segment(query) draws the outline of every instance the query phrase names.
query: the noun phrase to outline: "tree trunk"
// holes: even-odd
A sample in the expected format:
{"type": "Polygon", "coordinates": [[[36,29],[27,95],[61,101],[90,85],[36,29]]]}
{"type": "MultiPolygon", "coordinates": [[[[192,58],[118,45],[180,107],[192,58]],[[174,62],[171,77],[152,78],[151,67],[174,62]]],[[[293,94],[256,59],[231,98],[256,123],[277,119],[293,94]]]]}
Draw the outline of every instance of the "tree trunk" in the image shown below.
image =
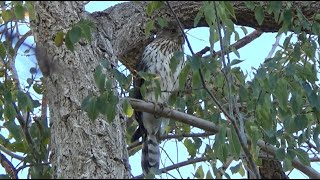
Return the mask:
{"type": "Polygon", "coordinates": [[[86,15],[84,11],[84,4],[80,2],[53,1],[51,2],[42,1],[34,3],[37,16],[35,22],[32,22],[31,27],[37,43],[47,49],[47,53],[54,59],[49,59],[51,67],[48,76],[45,77],[46,95],[49,101],[50,113],[51,137],[51,161],[53,168],[53,178],[129,178],[128,159],[128,154],[126,149],[125,134],[125,121],[119,112],[116,118],[109,124],[103,116],[94,121],[90,120],[85,112],[81,110],[81,101],[89,94],[97,94],[97,89],[94,82],[93,76],[93,72],[99,61],[104,58],[114,64],[116,63],[116,58],[113,52],[113,48],[108,38],[112,36],[113,30],[111,25],[104,31],[100,29],[93,38],[92,42],[83,41],[76,44],[74,53],[68,50],[65,45],[58,47],[54,44],[54,39],[57,32],[61,31],[65,33],[74,24],[86,15]],[[103,45],[105,51],[103,53],[98,46],[103,45]]]}

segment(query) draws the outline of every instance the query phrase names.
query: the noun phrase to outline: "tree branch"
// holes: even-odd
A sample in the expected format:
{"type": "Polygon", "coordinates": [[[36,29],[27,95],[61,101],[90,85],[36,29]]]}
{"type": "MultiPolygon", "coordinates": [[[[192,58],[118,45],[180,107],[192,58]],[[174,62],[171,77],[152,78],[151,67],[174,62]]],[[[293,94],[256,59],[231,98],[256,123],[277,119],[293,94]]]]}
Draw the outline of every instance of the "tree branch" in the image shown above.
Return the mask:
{"type": "Polygon", "coordinates": [[[151,113],[154,114],[162,116],[162,117],[175,119],[177,121],[185,123],[213,133],[218,133],[219,131],[219,127],[215,126],[213,123],[191,115],[171,109],[167,108],[163,108],[160,106],[156,104],[150,102],[146,102],[142,100],[131,98],[127,98],[134,109],[138,111],[151,113]]]}

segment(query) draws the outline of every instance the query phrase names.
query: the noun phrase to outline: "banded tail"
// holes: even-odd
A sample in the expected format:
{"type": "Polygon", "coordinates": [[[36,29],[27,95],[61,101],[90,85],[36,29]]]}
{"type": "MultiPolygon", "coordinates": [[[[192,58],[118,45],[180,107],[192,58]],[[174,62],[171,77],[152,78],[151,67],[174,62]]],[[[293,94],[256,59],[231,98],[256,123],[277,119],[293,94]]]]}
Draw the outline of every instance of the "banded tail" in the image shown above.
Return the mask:
{"type": "Polygon", "coordinates": [[[146,175],[150,172],[152,172],[154,174],[158,174],[160,158],[160,154],[159,143],[156,136],[151,134],[148,134],[145,141],[144,142],[142,148],[142,153],[141,164],[144,175],[146,175]]]}

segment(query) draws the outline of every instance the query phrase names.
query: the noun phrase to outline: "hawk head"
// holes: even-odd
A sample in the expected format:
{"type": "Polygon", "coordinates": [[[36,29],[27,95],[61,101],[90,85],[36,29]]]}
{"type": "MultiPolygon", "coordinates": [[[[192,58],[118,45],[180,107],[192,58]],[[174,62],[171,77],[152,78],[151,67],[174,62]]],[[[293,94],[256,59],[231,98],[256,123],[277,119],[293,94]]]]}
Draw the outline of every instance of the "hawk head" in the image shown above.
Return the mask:
{"type": "Polygon", "coordinates": [[[168,39],[172,41],[176,41],[179,44],[183,44],[184,42],[183,32],[180,29],[180,28],[176,22],[168,22],[168,25],[162,28],[159,27],[158,29],[159,29],[157,33],[156,34],[156,38],[163,38],[168,39]]]}

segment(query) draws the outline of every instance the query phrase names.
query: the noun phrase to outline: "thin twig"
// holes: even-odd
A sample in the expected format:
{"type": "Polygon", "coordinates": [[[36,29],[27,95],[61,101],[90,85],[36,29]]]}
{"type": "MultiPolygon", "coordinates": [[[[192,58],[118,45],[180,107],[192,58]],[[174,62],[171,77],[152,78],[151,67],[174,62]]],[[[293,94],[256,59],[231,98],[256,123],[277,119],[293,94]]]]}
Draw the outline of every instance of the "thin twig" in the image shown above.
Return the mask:
{"type": "MultiPolygon", "coordinates": [[[[196,163],[206,161],[210,159],[207,157],[199,157],[201,158],[196,158],[192,159],[182,162],[175,164],[172,165],[164,168],[160,169],[161,173],[165,173],[171,170],[179,168],[185,166],[196,163]]],[[[139,175],[133,178],[136,179],[141,179],[145,176],[142,174],[140,175],[139,175]]]]}
{"type": "MultiPolygon", "coordinates": [[[[161,147],[162,151],[166,154],[167,158],[171,161],[172,164],[175,164],[173,160],[172,160],[167,152],[161,147]]],[[[179,170],[179,168],[176,168],[177,171],[180,176],[181,179],[183,179],[183,178],[179,170]]],[[[164,165],[164,164],[163,163],[163,165],[164,165]]]]}
{"type": "Polygon", "coordinates": [[[25,157],[14,154],[14,153],[6,148],[1,144],[0,145],[0,151],[4,152],[5,153],[13,158],[14,158],[18,160],[22,161],[26,158],[25,157]]]}
{"type": "Polygon", "coordinates": [[[280,36],[277,36],[275,43],[273,44],[271,49],[267,57],[265,58],[267,59],[271,58],[279,44],[279,40],[281,39],[282,34],[278,35],[280,36]]]}
{"type": "Polygon", "coordinates": [[[17,169],[17,173],[21,170],[28,167],[40,165],[48,165],[52,164],[49,162],[45,162],[47,163],[35,164],[29,164],[21,166],[17,169]]]}

